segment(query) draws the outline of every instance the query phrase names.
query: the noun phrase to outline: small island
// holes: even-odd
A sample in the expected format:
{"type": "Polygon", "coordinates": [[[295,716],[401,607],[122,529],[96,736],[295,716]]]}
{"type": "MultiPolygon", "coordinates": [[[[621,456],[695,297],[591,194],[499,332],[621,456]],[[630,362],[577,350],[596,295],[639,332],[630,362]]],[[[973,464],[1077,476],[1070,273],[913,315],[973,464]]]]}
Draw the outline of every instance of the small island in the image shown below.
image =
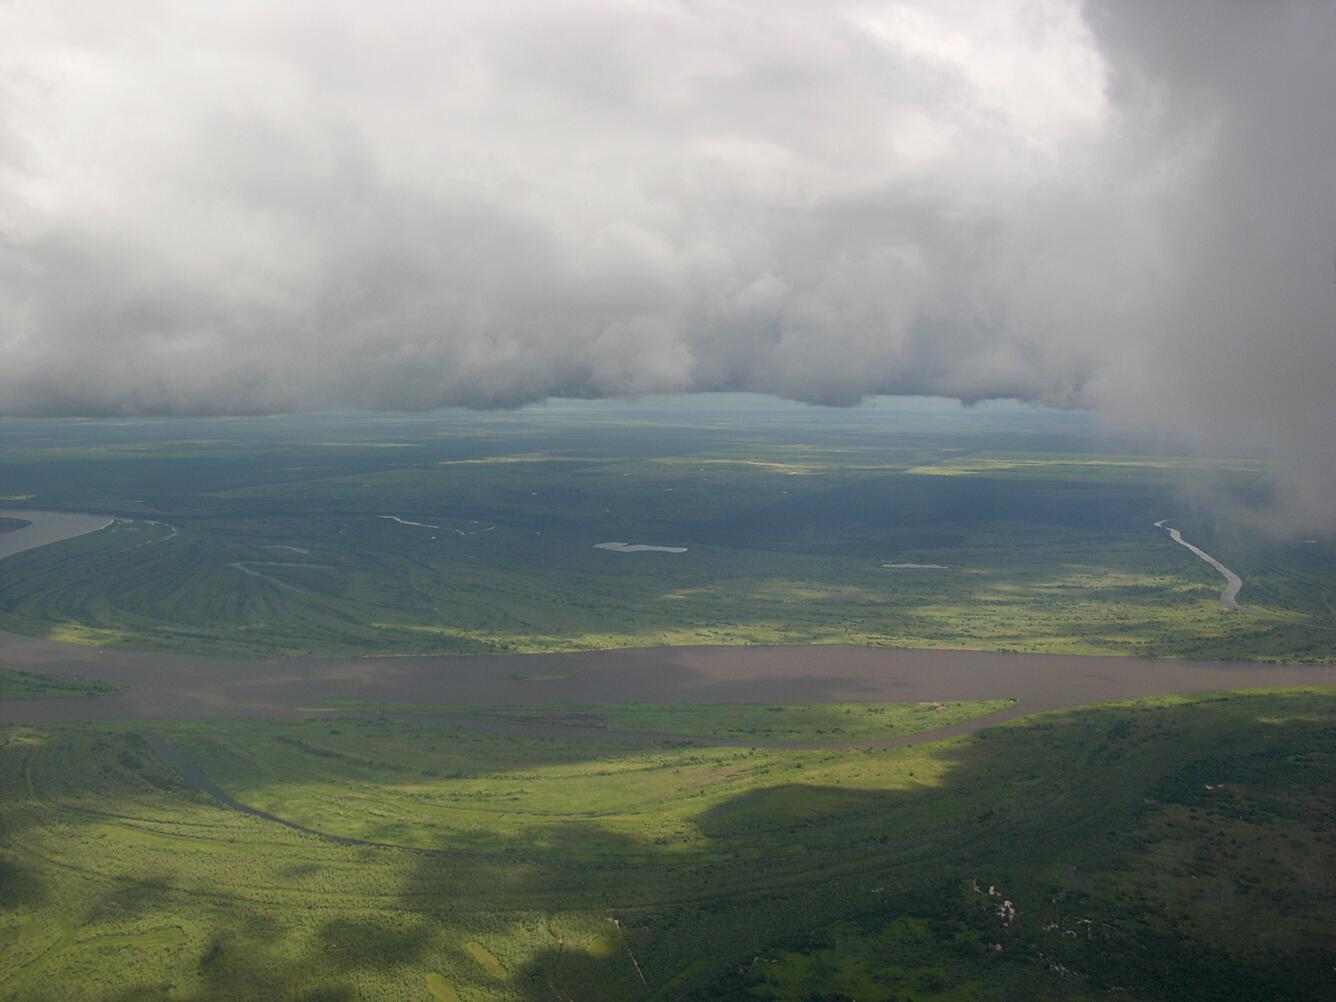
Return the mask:
{"type": "Polygon", "coordinates": [[[91,698],[110,695],[125,691],[128,687],[101,680],[90,679],[79,676],[59,676],[12,669],[0,668],[0,700],[25,700],[75,698],[84,697],[91,698]]]}

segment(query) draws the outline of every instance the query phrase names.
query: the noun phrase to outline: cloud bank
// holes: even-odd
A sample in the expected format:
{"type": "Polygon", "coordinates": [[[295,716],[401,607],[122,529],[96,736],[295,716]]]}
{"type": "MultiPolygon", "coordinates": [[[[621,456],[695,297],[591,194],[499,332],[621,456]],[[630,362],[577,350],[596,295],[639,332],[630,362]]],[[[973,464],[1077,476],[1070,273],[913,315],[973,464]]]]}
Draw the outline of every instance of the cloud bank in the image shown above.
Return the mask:
{"type": "Polygon", "coordinates": [[[545,397],[739,389],[842,405],[873,393],[931,393],[973,400],[1001,396],[1096,410],[1133,427],[1163,427],[1206,448],[1268,448],[1280,461],[1295,508],[1309,521],[1336,518],[1336,409],[1326,400],[1336,367],[1336,59],[1336,8],[1324,3],[887,2],[559,0],[525,3],[324,0],[0,3],[0,414],[246,413],[337,406],[395,409],[510,406],[545,397]]]}

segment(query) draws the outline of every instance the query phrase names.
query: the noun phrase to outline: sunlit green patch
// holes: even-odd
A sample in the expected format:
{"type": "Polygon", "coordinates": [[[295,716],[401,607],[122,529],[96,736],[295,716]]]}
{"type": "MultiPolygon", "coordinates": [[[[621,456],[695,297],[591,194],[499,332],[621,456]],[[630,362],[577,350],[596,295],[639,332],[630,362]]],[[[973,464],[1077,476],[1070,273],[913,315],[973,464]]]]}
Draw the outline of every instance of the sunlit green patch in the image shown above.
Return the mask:
{"type": "Polygon", "coordinates": [[[440,974],[434,972],[430,972],[425,975],[425,986],[433,998],[439,1002],[460,1002],[460,997],[450,982],[440,974]]]}
{"type": "Polygon", "coordinates": [[[641,1000],[796,999],[839,993],[861,999],[1258,998],[1325,999],[1336,949],[1329,874],[1336,872],[1330,805],[1336,781],[1336,689],[1168,697],[1022,718],[961,738],[897,749],[696,748],[479,732],[409,720],[328,716],[297,721],[159,722],[150,725],[232,796],[323,834],[303,833],[220,805],[193,788],[137,734],[143,723],[0,728],[0,995],[23,999],[160,997],[168,984],[184,999],[400,998],[641,1000]],[[412,848],[347,844],[328,836],[372,837],[412,848]]]}
{"type": "Polygon", "coordinates": [[[505,980],[507,973],[505,969],[497,959],[486,947],[479,943],[471,941],[465,944],[465,950],[490,976],[499,980],[505,980]]]}

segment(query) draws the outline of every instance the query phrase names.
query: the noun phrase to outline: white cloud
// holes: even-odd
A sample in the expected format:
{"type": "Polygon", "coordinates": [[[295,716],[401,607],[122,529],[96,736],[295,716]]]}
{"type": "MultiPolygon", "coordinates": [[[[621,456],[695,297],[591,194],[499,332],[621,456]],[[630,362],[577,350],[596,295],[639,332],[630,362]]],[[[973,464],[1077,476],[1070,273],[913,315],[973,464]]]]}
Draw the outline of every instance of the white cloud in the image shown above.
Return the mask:
{"type": "Polygon", "coordinates": [[[1170,426],[1208,447],[1244,439],[1287,458],[1296,505],[1311,519],[1329,515],[1330,480],[1293,458],[1336,436],[1325,396],[1333,358],[1331,70],[1335,15],[1330,6],[1015,2],[547,2],[425,4],[422,0],[120,3],[0,3],[0,411],[11,413],[230,412],[322,407],[506,406],[547,395],[745,388],[840,404],[874,392],[935,392],[972,399],[1000,395],[1099,409],[1122,421],[1170,426]]]}

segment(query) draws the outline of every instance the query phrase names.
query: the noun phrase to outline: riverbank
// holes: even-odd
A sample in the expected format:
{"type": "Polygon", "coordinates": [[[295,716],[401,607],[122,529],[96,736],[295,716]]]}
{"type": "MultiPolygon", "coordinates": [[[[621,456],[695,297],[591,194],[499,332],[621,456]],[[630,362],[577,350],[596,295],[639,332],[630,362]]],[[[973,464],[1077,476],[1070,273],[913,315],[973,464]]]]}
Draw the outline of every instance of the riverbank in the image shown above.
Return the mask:
{"type": "Polygon", "coordinates": [[[17,509],[0,509],[0,518],[20,520],[29,523],[23,527],[0,534],[0,560],[15,554],[103,529],[111,525],[116,519],[110,516],[61,512],[17,509]]]}

